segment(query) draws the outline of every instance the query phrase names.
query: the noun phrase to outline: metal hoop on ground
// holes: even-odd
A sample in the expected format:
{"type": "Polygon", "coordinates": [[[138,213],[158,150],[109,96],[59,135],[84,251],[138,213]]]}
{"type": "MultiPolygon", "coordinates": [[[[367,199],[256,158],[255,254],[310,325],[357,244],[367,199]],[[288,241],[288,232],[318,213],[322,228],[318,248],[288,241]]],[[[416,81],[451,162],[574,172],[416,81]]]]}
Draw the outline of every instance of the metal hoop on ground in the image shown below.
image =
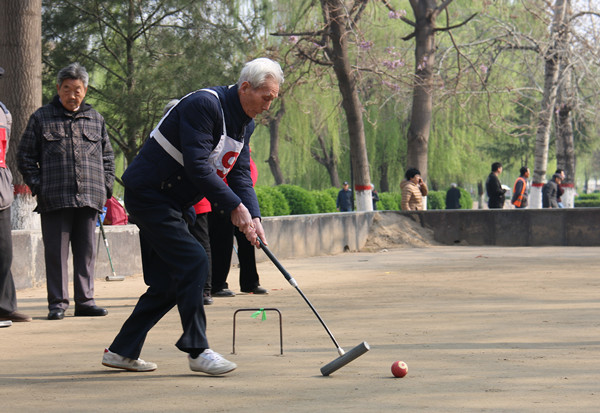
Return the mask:
{"type": "Polygon", "coordinates": [[[236,317],[238,312],[245,312],[252,311],[250,312],[265,311],[274,311],[278,313],[279,319],[280,351],[280,355],[283,355],[283,349],[282,326],[282,319],[281,312],[276,308],[243,308],[235,311],[233,317],[233,337],[232,354],[236,354],[235,351],[236,329],[236,317]]]}

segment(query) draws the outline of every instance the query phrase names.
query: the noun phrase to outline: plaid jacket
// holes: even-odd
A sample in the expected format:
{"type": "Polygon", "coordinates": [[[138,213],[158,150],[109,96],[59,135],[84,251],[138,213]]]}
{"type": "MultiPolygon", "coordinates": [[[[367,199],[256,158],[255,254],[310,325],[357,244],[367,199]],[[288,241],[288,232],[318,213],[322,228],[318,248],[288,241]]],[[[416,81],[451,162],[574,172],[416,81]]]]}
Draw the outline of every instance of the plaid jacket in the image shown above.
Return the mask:
{"type": "Polygon", "coordinates": [[[80,111],[70,112],[64,108],[56,95],[52,102],[38,109],[31,117],[18,147],[17,156],[18,168],[32,192],[37,198],[37,212],[47,212],[68,207],[89,207],[101,211],[106,199],[111,196],[114,179],[114,155],[107,133],[103,117],[88,104],[82,103],[80,111]]]}

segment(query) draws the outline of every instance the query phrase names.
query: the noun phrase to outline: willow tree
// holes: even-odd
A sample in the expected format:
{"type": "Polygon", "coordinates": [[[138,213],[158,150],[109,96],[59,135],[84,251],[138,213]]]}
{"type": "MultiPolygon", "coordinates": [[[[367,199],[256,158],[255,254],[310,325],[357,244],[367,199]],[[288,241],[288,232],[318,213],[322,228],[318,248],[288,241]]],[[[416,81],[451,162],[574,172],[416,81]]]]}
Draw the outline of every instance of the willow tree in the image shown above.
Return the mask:
{"type": "Polygon", "coordinates": [[[459,24],[438,27],[437,19],[441,13],[447,10],[453,0],[409,0],[414,16],[414,22],[403,15],[401,19],[413,28],[413,32],[404,37],[405,41],[415,38],[415,66],[411,116],[407,139],[407,166],[419,169],[423,177],[427,180],[428,168],[428,145],[432,119],[434,87],[434,80],[433,69],[435,65],[436,39],[436,32],[446,32],[466,24],[474,15],[459,24]]]}
{"type": "Polygon", "coordinates": [[[273,34],[277,36],[300,36],[296,49],[298,53],[311,62],[332,68],[335,73],[341,97],[341,104],[345,114],[349,136],[352,174],[352,179],[356,195],[356,206],[359,211],[372,211],[370,171],[366,146],[365,133],[363,117],[363,109],[359,96],[358,81],[358,71],[354,69],[352,65],[350,48],[351,40],[355,39],[355,30],[369,0],[356,0],[352,1],[336,0],[320,0],[322,20],[317,30],[288,31],[284,28],[273,34]]]}

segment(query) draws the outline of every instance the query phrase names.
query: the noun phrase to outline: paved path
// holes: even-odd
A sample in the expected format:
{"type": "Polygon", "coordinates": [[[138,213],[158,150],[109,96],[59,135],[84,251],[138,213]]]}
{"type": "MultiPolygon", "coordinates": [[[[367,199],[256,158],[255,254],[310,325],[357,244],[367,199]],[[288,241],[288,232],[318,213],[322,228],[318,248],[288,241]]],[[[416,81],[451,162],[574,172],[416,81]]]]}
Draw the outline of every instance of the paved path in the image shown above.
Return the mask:
{"type": "MultiPolygon", "coordinates": [[[[98,318],[74,318],[70,309],[64,321],[46,321],[45,288],[25,290],[18,293],[20,309],[34,317],[34,321],[0,329],[0,412],[371,412],[400,410],[410,412],[596,412],[600,405],[600,248],[566,248],[432,247],[287,260],[282,262],[317,309],[346,351],[365,340],[373,349],[329,377],[322,377],[318,369],[338,356],[334,346],[304,301],[270,262],[259,263],[262,285],[270,289],[269,296],[241,295],[218,299],[207,310],[211,347],[240,365],[231,375],[216,378],[190,372],[184,355],[173,346],[181,331],[177,311],[171,311],[149,334],[141,357],[160,365],[154,373],[131,373],[105,368],[100,364],[103,348],[109,344],[145,288],[141,277],[131,277],[122,282],[96,281],[97,304],[108,307],[110,316],[98,318]],[[267,313],[267,321],[251,318],[249,313],[238,313],[236,354],[232,354],[232,318],[238,308],[278,307],[283,317],[284,355],[279,356],[279,331],[276,313],[267,313]],[[409,365],[409,376],[398,380],[391,376],[390,366],[396,360],[403,360],[409,365]]],[[[234,269],[230,283],[236,286],[234,269]]]]}

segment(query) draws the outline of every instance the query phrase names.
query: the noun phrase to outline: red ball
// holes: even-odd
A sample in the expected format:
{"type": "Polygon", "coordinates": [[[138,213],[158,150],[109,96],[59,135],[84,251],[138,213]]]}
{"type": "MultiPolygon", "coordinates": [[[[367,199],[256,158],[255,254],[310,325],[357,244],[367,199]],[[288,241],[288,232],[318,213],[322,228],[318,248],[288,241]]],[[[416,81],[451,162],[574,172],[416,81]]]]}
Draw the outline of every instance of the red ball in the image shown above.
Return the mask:
{"type": "Polygon", "coordinates": [[[402,361],[398,361],[394,362],[391,368],[391,371],[394,376],[394,377],[401,378],[407,375],[408,371],[408,367],[406,363],[402,361]]]}

